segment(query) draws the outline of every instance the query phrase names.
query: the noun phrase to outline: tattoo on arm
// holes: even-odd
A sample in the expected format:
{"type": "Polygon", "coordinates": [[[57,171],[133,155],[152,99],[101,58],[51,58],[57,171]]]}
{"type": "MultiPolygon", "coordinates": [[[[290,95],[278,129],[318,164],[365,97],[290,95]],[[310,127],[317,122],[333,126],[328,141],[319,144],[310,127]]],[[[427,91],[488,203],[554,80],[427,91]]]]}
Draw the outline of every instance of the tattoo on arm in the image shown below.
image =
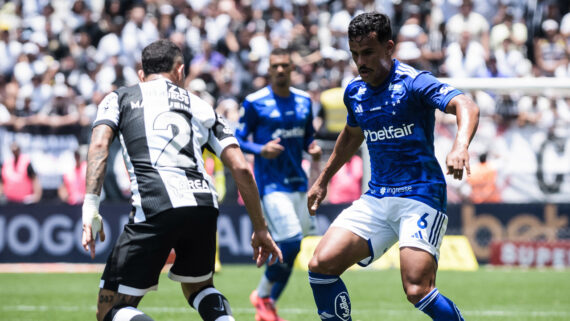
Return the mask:
{"type": "Polygon", "coordinates": [[[109,146],[114,136],[113,130],[109,127],[104,125],[94,127],[88,154],[86,180],[86,193],[88,193],[100,195],[104,179],[109,151],[109,146]]]}

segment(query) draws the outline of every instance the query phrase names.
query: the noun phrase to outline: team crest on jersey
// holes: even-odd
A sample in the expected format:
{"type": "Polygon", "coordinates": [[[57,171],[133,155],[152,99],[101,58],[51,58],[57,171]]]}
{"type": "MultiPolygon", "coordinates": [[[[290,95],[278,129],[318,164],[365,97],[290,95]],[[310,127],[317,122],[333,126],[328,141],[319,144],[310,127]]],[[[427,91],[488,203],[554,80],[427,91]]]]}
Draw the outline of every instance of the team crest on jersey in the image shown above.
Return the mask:
{"type": "Polygon", "coordinates": [[[390,83],[388,90],[391,91],[401,91],[399,90],[403,87],[402,86],[401,84],[396,84],[390,83]]]}

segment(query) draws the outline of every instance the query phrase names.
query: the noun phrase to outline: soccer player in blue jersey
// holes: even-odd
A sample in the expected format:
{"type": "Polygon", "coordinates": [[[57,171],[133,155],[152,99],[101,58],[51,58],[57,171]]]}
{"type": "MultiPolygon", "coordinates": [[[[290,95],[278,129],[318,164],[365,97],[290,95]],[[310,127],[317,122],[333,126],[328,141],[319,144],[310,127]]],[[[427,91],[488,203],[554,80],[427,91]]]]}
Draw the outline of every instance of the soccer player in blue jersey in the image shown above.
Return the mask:
{"type": "Polygon", "coordinates": [[[300,249],[300,244],[303,236],[317,233],[315,217],[310,215],[306,206],[307,199],[308,179],[301,165],[304,150],[315,160],[319,160],[322,150],[313,140],[314,130],[312,123],[312,106],[310,96],[304,91],[291,87],[291,73],[294,68],[291,58],[291,53],[286,49],[276,48],[269,55],[269,85],[247,96],[244,101],[239,127],[236,131],[236,136],[243,151],[255,155],[254,172],[260,195],[264,214],[271,234],[283,253],[283,263],[268,266],[257,287],[250,296],[250,300],[256,309],[256,321],[272,321],[283,320],[276,314],[275,303],[284,289],[291,274],[294,261],[300,249]]]}
{"type": "Polygon", "coordinates": [[[440,245],[447,226],[446,205],[446,183],[442,171],[434,154],[434,109],[457,115],[458,130],[453,146],[446,159],[447,173],[457,179],[462,179],[464,169],[470,174],[468,147],[478,125],[479,109],[473,101],[451,86],[441,83],[427,72],[419,71],[392,58],[394,49],[389,18],[383,14],[373,12],[359,15],[350,22],[348,30],[350,51],[360,75],[350,82],[344,92],[344,102],[348,110],[347,123],[337,139],[333,152],[324,169],[308,193],[308,207],[313,216],[326,195],[328,182],[337,170],[357,151],[364,139],[370,154],[371,177],[368,191],[337,217],[318,244],[309,265],[309,279],[320,317],[324,320],[351,320],[351,304],[347,290],[339,275],[356,262],[364,266],[377,259],[399,240],[401,276],[407,300],[436,321],[458,321],[463,319],[455,304],[437,290],[435,283],[440,245]]]}

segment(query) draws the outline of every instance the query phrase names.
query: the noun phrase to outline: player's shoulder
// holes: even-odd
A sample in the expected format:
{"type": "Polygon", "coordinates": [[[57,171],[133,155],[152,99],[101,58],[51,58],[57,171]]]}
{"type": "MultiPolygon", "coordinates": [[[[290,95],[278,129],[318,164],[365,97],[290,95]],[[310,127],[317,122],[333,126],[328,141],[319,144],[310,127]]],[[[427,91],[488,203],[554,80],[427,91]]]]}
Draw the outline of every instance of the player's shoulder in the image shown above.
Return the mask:
{"type": "Polygon", "coordinates": [[[252,103],[256,101],[264,99],[271,96],[270,95],[271,93],[268,87],[264,87],[250,94],[245,97],[245,101],[252,103]]]}
{"type": "Polygon", "coordinates": [[[305,91],[298,88],[292,87],[290,87],[290,92],[297,96],[300,96],[305,98],[310,99],[310,94],[305,91]]]}
{"type": "Polygon", "coordinates": [[[203,123],[209,127],[215,122],[216,118],[215,112],[213,106],[198,96],[188,91],[187,93],[190,99],[190,103],[192,115],[194,117],[199,121],[203,123]]]}
{"type": "Polygon", "coordinates": [[[420,75],[424,73],[426,73],[426,71],[424,71],[418,70],[411,66],[407,64],[400,62],[396,62],[395,69],[395,76],[402,79],[403,80],[408,81],[412,81],[420,75]]]}

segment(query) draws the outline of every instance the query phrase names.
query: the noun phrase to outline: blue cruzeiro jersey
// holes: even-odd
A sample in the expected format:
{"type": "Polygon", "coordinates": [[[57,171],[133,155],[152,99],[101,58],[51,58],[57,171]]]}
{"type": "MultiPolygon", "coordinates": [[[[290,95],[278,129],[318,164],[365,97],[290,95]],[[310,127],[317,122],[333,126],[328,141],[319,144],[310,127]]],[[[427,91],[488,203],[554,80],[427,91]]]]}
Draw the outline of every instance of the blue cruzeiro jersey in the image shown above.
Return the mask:
{"type": "Polygon", "coordinates": [[[276,191],[293,192],[298,191],[307,192],[307,177],[301,165],[303,150],[307,150],[309,144],[313,141],[314,129],[312,123],[312,104],[309,95],[304,91],[291,87],[289,97],[283,98],[275,95],[270,85],[247,96],[244,101],[242,107],[239,127],[236,131],[236,136],[243,151],[255,155],[254,170],[257,185],[261,196],[276,191]],[[263,145],[277,138],[281,138],[280,144],[284,147],[284,151],[275,159],[266,159],[260,155],[263,145]],[[251,133],[254,141],[247,140],[251,133]]]}
{"type": "Polygon", "coordinates": [[[452,87],[440,82],[428,72],[417,70],[394,59],[392,68],[386,81],[376,88],[366,83],[359,77],[355,78],[347,87],[344,94],[344,102],[348,110],[347,125],[362,128],[370,155],[371,171],[368,194],[378,198],[387,197],[405,197],[418,200],[436,209],[446,211],[446,185],[442,170],[434,154],[434,129],[436,108],[444,111],[450,100],[462,92],[452,87]]]}

